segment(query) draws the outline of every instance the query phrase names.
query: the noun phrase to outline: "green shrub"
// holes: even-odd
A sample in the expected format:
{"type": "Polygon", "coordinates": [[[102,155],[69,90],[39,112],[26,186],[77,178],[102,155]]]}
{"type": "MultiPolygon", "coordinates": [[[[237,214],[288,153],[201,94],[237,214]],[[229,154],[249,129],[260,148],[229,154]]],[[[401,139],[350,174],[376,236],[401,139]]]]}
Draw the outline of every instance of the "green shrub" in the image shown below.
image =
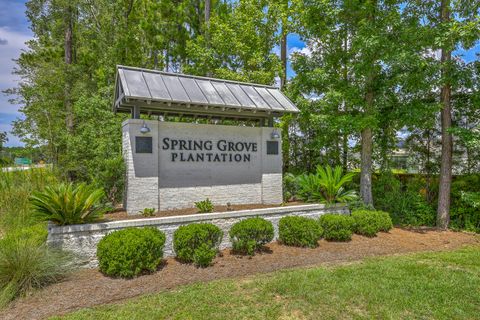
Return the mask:
{"type": "Polygon", "coordinates": [[[293,246],[306,247],[314,247],[318,246],[318,241],[321,237],[323,231],[318,221],[304,217],[294,216],[288,216],[280,219],[279,224],[279,240],[284,244],[293,246]]]}
{"type": "Polygon", "coordinates": [[[370,237],[374,237],[380,230],[380,225],[379,216],[376,211],[364,210],[356,210],[358,211],[353,211],[351,215],[355,222],[355,233],[366,236],[370,237]]]}
{"type": "Polygon", "coordinates": [[[213,212],[214,207],[211,201],[207,198],[206,200],[195,202],[195,205],[200,213],[208,213],[213,212]]]}
{"type": "Polygon", "coordinates": [[[40,223],[35,225],[19,229],[15,229],[11,231],[7,234],[7,237],[26,239],[30,239],[36,243],[41,244],[47,243],[46,242],[48,234],[48,230],[45,223],[40,223]]]}
{"type": "Polygon", "coordinates": [[[297,178],[294,174],[290,173],[286,173],[283,177],[283,202],[287,202],[293,199],[298,192],[298,183],[297,178]]]}
{"type": "Polygon", "coordinates": [[[217,250],[212,249],[208,244],[204,243],[194,251],[193,262],[196,266],[201,267],[205,267],[209,266],[215,257],[217,253],[217,250]]]}
{"type": "Polygon", "coordinates": [[[48,168],[36,168],[34,169],[8,172],[0,171],[0,232],[4,234],[12,230],[18,229],[22,229],[28,226],[38,223],[38,219],[32,214],[31,205],[29,199],[33,191],[41,191],[47,186],[56,185],[58,182],[57,174],[52,170],[48,168]]]}
{"type": "Polygon", "coordinates": [[[140,213],[145,217],[151,217],[155,215],[155,208],[145,208],[142,210],[138,212],[140,213]]]}
{"type": "Polygon", "coordinates": [[[393,223],[390,214],[387,212],[377,210],[376,212],[379,217],[378,216],[379,224],[379,231],[386,232],[390,231],[393,227],[393,223]]]}
{"type": "Polygon", "coordinates": [[[249,218],[236,223],[232,227],[229,233],[232,244],[233,251],[244,254],[252,255],[267,243],[273,240],[274,234],[274,229],[272,223],[260,217],[256,217],[254,218],[249,218]]]}
{"type": "Polygon", "coordinates": [[[161,262],[163,257],[163,250],[166,238],[164,233],[153,227],[148,227],[144,228],[128,228],[110,233],[101,239],[97,247],[97,254],[100,271],[109,276],[116,276],[130,278],[138,275],[143,272],[152,272],[156,270],[161,262]]]}
{"type": "Polygon", "coordinates": [[[179,227],[175,232],[173,242],[174,250],[178,259],[181,261],[189,263],[193,262],[196,266],[203,267],[210,265],[216,255],[223,236],[222,230],[218,227],[212,224],[206,223],[195,223],[179,227]]]}
{"type": "Polygon", "coordinates": [[[352,217],[355,222],[355,233],[363,235],[370,237],[374,237],[380,231],[387,232],[392,229],[393,225],[390,216],[387,212],[382,211],[368,210],[356,210],[352,212],[352,217]]]}
{"type": "Polygon", "coordinates": [[[109,208],[101,204],[101,200],[105,197],[102,189],[96,189],[83,183],[76,186],[69,184],[62,184],[52,187],[46,187],[44,191],[36,192],[29,198],[36,215],[40,220],[53,222],[60,225],[81,224],[95,221],[101,218],[109,208]]]}
{"type": "Polygon", "coordinates": [[[384,172],[373,180],[372,190],[375,201],[375,208],[384,211],[389,212],[394,223],[399,225],[422,226],[426,225],[431,226],[435,225],[436,213],[435,208],[427,202],[424,195],[426,182],[416,179],[402,183],[401,181],[390,172],[384,172]]]}
{"type": "Polygon", "coordinates": [[[319,220],[320,224],[323,229],[323,236],[326,240],[343,241],[347,241],[351,240],[352,235],[354,226],[354,221],[352,217],[348,215],[338,214],[326,214],[321,216],[319,220]]]}
{"type": "Polygon", "coordinates": [[[74,267],[71,265],[72,255],[66,252],[56,249],[49,248],[44,242],[42,236],[39,236],[38,230],[30,229],[23,232],[19,231],[8,235],[0,241],[0,307],[4,306],[9,302],[19,296],[22,296],[34,289],[38,289],[62,279],[74,267]]]}
{"type": "Polygon", "coordinates": [[[125,182],[125,162],[123,156],[120,154],[109,154],[109,157],[97,157],[91,161],[95,163],[95,167],[91,166],[88,167],[90,174],[90,178],[97,187],[103,189],[109,202],[114,204],[121,203],[122,200],[125,182]]]}

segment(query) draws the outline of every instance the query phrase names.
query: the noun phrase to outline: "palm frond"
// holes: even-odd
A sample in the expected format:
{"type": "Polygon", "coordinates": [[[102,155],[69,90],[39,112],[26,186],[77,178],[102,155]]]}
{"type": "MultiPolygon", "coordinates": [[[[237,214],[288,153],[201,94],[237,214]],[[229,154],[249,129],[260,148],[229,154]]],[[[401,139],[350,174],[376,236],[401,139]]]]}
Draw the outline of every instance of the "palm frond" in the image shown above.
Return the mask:
{"type": "Polygon", "coordinates": [[[51,221],[59,225],[78,224],[95,221],[100,218],[108,208],[101,203],[104,197],[104,193],[102,189],[96,189],[83,183],[76,186],[69,184],[61,184],[55,187],[49,187],[41,192],[34,192],[30,199],[31,204],[37,218],[46,221],[51,221]]]}
{"type": "Polygon", "coordinates": [[[323,167],[321,166],[317,166],[315,174],[306,174],[299,176],[297,181],[299,186],[298,197],[302,200],[311,202],[332,203],[340,202],[344,203],[356,199],[357,195],[354,190],[344,191],[344,185],[352,181],[356,173],[347,173],[343,174],[343,170],[341,166],[337,166],[333,168],[330,166],[323,167]]]}

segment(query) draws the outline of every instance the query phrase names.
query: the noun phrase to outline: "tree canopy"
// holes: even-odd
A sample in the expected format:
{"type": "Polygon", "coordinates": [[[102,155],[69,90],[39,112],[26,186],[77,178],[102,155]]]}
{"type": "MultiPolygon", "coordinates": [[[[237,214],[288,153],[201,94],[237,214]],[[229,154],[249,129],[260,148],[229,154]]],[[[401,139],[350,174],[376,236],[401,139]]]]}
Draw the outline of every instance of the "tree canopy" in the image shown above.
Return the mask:
{"type": "MultiPolygon", "coordinates": [[[[23,106],[24,119],[15,121],[14,132],[30,147],[40,147],[47,160],[60,168],[69,179],[94,181],[104,187],[112,201],[120,200],[122,187],[121,124],[125,117],[111,112],[115,69],[118,64],[267,84],[274,84],[280,77],[283,90],[295,101],[301,110],[299,117],[285,116],[277,125],[282,128],[285,171],[295,172],[314,171],[318,164],[340,165],[345,169],[361,169],[360,192],[365,204],[376,205],[372,193],[372,173],[377,170],[386,171],[395,167],[394,153],[401,147],[410,153],[407,165],[426,175],[441,174],[441,197],[448,195],[451,173],[479,172],[480,165],[480,114],[479,92],[480,62],[463,60],[462,51],[478,46],[480,37],[479,2],[463,0],[332,0],[324,1],[302,0],[279,1],[267,0],[206,1],[200,0],[29,0],[26,13],[35,37],[17,60],[17,72],[25,81],[10,91],[23,106]],[[306,50],[289,55],[294,76],[286,82],[287,33],[298,33],[307,46],[306,50]]],[[[439,216],[449,206],[448,201],[439,200],[439,216]]]]}

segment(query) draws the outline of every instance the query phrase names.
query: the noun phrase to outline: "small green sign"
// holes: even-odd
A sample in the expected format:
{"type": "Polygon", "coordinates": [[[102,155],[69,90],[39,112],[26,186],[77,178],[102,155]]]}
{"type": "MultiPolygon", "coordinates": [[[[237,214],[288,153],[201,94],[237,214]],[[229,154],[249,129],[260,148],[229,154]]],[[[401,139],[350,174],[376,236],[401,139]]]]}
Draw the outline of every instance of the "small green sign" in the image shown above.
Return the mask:
{"type": "Polygon", "coordinates": [[[19,158],[15,158],[14,160],[14,164],[17,165],[28,165],[32,164],[32,163],[31,159],[23,157],[19,158]]]}

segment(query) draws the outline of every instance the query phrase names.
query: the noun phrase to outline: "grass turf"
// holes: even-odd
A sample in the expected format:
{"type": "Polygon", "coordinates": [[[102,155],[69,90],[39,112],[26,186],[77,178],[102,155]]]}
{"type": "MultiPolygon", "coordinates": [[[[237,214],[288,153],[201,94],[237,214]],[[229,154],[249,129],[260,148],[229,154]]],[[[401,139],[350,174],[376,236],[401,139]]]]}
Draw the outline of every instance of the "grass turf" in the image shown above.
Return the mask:
{"type": "Polygon", "coordinates": [[[476,246],[448,252],[425,253],[383,258],[368,259],[360,263],[331,267],[318,267],[310,269],[296,269],[251,277],[246,279],[223,280],[181,287],[176,290],[143,296],[120,303],[82,310],[68,315],[61,319],[241,319],[367,319],[373,318],[392,319],[471,319],[478,318],[480,314],[480,247],[476,246]]]}

